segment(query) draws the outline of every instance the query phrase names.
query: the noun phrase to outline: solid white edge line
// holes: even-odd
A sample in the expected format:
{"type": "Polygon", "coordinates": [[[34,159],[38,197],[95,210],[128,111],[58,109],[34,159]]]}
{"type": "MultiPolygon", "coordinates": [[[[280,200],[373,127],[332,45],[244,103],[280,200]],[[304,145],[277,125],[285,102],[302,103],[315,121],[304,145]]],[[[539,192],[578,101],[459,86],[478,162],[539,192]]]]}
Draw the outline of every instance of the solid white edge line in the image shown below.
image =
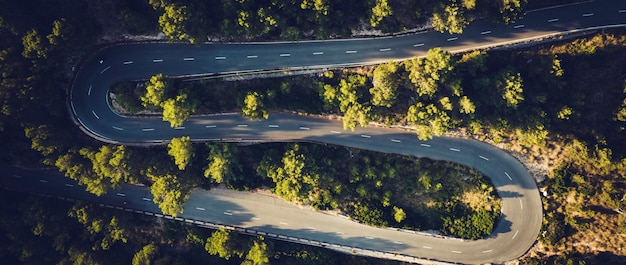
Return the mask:
{"type": "Polygon", "coordinates": [[[100,119],[100,117],[95,113],[96,112],[92,110],[92,114],[98,119],[100,119]]]}

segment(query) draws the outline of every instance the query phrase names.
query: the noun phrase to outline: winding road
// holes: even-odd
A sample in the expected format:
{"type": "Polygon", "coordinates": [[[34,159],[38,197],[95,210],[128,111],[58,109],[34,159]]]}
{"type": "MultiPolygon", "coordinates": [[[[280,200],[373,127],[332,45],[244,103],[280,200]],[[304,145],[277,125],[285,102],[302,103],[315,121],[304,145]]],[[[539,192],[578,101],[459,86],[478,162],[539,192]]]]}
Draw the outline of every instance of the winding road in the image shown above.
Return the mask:
{"type": "MultiPolygon", "coordinates": [[[[358,128],[355,132],[343,131],[341,121],[273,113],[268,120],[252,121],[237,115],[198,116],[185,123],[184,127],[172,128],[160,119],[123,117],[112,112],[107,99],[107,91],[115,83],[126,80],[145,79],[157,73],[173,76],[212,75],[273,69],[307,69],[370,64],[425,55],[429,48],[440,47],[453,52],[502,45],[593,28],[619,27],[626,25],[626,1],[612,1],[604,0],[530,11],[525,18],[510,26],[485,22],[472,23],[461,36],[431,32],[395,37],[323,41],[268,43],[209,44],[198,47],[184,44],[130,44],[107,47],[88,58],[78,72],[70,96],[70,106],[74,119],[86,133],[104,142],[134,145],[162,145],[174,137],[189,136],[195,141],[315,141],[371,150],[451,161],[475,168],[490,178],[502,200],[502,217],[492,235],[482,240],[470,241],[438,237],[426,234],[364,226],[342,217],[311,211],[262,194],[218,190],[193,192],[180,219],[200,220],[324,243],[327,247],[344,246],[357,249],[357,254],[380,256],[369,249],[393,254],[384,257],[406,260],[411,257],[450,262],[467,263],[503,262],[520,257],[534,244],[541,227],[542,205],[535,181],[517,160],[505,152],[489,145],[471,140],[441,137],[419,142],[414,133],[392,128],[358,128]]],[[[43,174],[39,172],[13,169],[4,173],[14,177],[3,178],[3,185],[15,189],[90,200],[120,206],[122,201],[129,201],[127,207],[138,211],[157,212],[147,188],[130,185],[99,198],[89,195],[69,180],[57,174],[43,174]]]]}

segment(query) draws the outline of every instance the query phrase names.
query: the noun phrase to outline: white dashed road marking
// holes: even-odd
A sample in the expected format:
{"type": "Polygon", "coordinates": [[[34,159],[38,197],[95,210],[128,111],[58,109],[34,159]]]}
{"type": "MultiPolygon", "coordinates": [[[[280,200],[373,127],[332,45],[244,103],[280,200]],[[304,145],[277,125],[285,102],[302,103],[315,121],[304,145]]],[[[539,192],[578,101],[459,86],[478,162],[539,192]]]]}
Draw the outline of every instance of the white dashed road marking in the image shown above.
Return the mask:
{"type": "Polygon", "coordinates": [[[401,143],[401,141],[396,139],[391,139],[391,141],[397,143],[401,143]]]}
{"type": "Polygon", "coordinates": [[[379,49],[380,52],[384,52],[391,51],[391,48],[383,48],[379,49]]]}
{"type": "Polygon", "coordinates": [[[278,125],[268,125],[269,128],[277,128],[280,126],[278,125]]]}
{"type": "Polygon", "coordinates": [[[306,227],[307,229],[312,230],[316,230],[316,228],[312,227],[306,227]]]}
{"type": "Polygon", "coordinates": [[[227,58],[224,56],[219,56],[215,57],[215,60],[224,60],[227,58]]]}
{"type": "Polygon", "coordinates": [[[489,161],[489,158],[485,157],[486,156],[479,155],[480,158],[486,161],[489,161]]]}
{"type": "Polygon", "coordinates": [[[369,239],[371,240],[372,239],[374,239],[374,238],[370,236],[367,236],[364,238],[369,239]]]}
{"type": "Polygon", "coordinates": [[[239,124],[241,125],[237,125],[237,127],[248,127],[248,125],[246,124],[239,124]]]}
{"type": "Polygon", "coordinates": [[[151,131],[154,131],[156,129],[152,128],[145,128],[141,130],[145,132],[151,131]]]}
{"type": "Polygon", "coordinates": [[[92,110],[92,114],[98,119],[100,119],[98,115],[95,113],[96,112],[92,110]]]}
{"type": "Polygon", "coordinates": [[[341,132],[337,131],[330,131],[331,133],[336,134],[341,134],[341,132]]]}
{"type": "Polygon", "coordinates": [[[100,72],[100,74],[101,74],[110,69],[112,67],[110,66],[107,67],[100,72]]]}
{"type": "Polygon", "coordinates": [[[617,11],[620,13],[626,13],[626,9],[624,9],[622,10],[617,11]]]}
{"type": "Polygon", "coordinates": [[[550,23],[551,23],[559,21],[559,19],[558,18],[554,18],[547,21],[550,23]]]}
{"type": "Polygon", "coordinates": [[[322,55],[325,53],[323,52],[313,52],[313,55],[322,55]]]}
{"type": "Polygon", "coordinates": [[[512,28],[516,29],[523,28],[525,25],[521,24],[522,25],[517,25],[512,28]]]}
{"type": "Polygon", "coordinates": [[[257,217],[253,217],[250,219],[255,220],[261,220],[261,219],[257,217]]]}
{"type": "Polygon", "coordinates": [[[176,127],[173,129],[178,130],[183,130],[187,128],[183,126],[179,126],[181,127],[176,127]]]}
{"type": "Polygon", "coordinates": [[[288,223],[284,222],[279,222],[279,224],[284,225],[288,225],[288,223]]]}
{"type": "Polygon", "coordinates": [[[290,54],[288,53],[284,53],[279,55],[281,56],[279,57],[290,57],[290,54]]]}
{"type": "Polygon", "coordinates": [[[422,248],[427,249],[432,249],[432,247],[428,246],[422,246],[422,248]]]}
{"type": "Polygon", "coordinates": [[[90,95],[91,94],[92,86],[93,85],[90,85],[88,91],[88,95],[90,95]]]}
{"type": "Polygon", "coordinates": [[[301,130],[310,130],[310,128],[308,127],[302,127],[302,126],[298,128],[301,130]]]}
{"type": "Polygon", "coordinates": [[[520,207],[523,211],[523,204],[522,199],[519,199],[520,205],[520,207]]]}
{"type": "Polygon", "coordinates": [[[504,172],[507,177],[512,181],[512,179],[510,175],[506,172],[504,172]]]}
{"type": "Polygon", "coordinates": [[[448,38],[447,41],[453,41],[458,40],[458,37],[450,37],[452,38],[448,38]]]}
{"type": "Polygon", "coordinates": [[[127,61],[123,62],[124,65],[128,65],[133,63],[133,61],[127,61]]]}
{"type": "Polygon", "coordinates": [[[147,201],[151,201],[151,199],[147,198],[143,197],[145,198],[142,198],[142,200],[147,201]]]}
{"type": "Polygon", "coordinates": [[[454,250],[450,252],[452,252],[453,253],[460,254],[463,252],[454,250]]]}
{"type": "Polygon", "coordinates": [[[187,58],[182,59],[185,61],[194,61],[195,59],[196,58],[189,57],[187,58]]]}
{"type": "Polygon", "coordinates": [[[234,214],[230,212],[223,212],[224,215],[227,215],[232,216],[234,214]]]}
{"type": "Polygon", "coordinates": [[[399,241],[394,241],[393,243],[400,245],[405,244],[399,241]]]}
{"type": "Polygon", "coordinates": [[[425,147],[431,147],[431,145],[429,144],[422,144],[424,143],[420,144],[420,146],[425,147]]]}
{"type": "Polygon", "coordinates": [[[519,232],[519,230],[517,230],[512,238],[512,240],[515,239],[519,232]]]}
{"type": "Polygon", "coordinates": [[[363,138],[371,138],[371,136],[369,135],[359,135],[363,138]]]}
{"type": "Polygon", "coordinates": [[[65,184],[66,187],[74,187],[74,185],[70,184],[65,184]]]}
{"type": "Polygon", "coordinates": [[[489,250],[482,251],[482,253],[488,253],[494,251],[491,249],[489,250]]]}
{"type": "Polygon", "coordinates": [[[349,50],[345,52],[348,54],[354,54],[358,52],[355,50],[349,50]]]}
{"type": "Polygon", "coordinates": [[[424,43],[417,43],[419,44],[414,44],[413,47],[419,47],[424,46],[424,43]]]}
{"type": "Polygon", "coordinates": [[[126,195],[123,193],[116,193],[117,196],[125,197],[126,195]]]}
{"type": "Polygon", "coordinates": [[[459,152],[460,152],[460,149],[454,148],[449,148],[450,151],[459,152]]]}
{"type": "Polygon", "coordinates": [[[215,128],[218,126],[214,125],[209,125],[205,126],[205,128],[215,128]]]}
{"type": "Polygon", "coordinates": [[[40,179],[39,181],[43,183],[48,183],[48,181],[46,180],[40,179]]]}
{"type": "Polygon", "coordinates": [[[154,64],[155,63],[162,62],[164,61],[161,59],[153,59],[154,64]]]}
{"type": "Polygon", "coordinates": [[[489,31],[485,31],[481,32],[481,35],[484,35],[491,34],[491,31],[487,30],[489,31]]]}
{"type": "Polygon", "coordinates": [[[18,175],[13,175],[14,178],[22,178],[22,176],[18,175]]]}
{"type": "Polygon", "coordinates": [[[254,55],[248,55],[247,58],[250,59],[258,58],[258,56],[254,55]]]}
{"type": "Polygon", "coordinates": [[[585,17],[590,17],[594,15],[594,13],[586,13],[581,16],[585,17]]]}
{"type": "Polygon", "coordinates": [[[119,127],[113,126],[112,127],[113,129],[121,131],[125,129],[119,127]]]}

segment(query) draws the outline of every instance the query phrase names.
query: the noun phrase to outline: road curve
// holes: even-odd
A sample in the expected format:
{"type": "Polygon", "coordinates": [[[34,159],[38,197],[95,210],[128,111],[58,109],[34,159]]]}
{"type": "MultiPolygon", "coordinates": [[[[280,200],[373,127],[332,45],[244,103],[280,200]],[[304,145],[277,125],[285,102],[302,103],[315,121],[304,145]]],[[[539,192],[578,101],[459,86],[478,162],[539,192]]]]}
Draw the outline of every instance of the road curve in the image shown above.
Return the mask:
{"type": "MultiPolygon", "coordinates": [[[[510,155],[489,145],[469,140],[441,137],[425,142],[417,140],[413,133],[389,128],[360,128],[353,132],[343,132],[339,121],[274,113],[268,120],[252,122],[238,115],[196,116],[179,128],[170,128],[169,124],[158,119],[122,117],[112,111],[106,98],[108,89],[118,81],[145,79],[157,73],[163,73],[170,76],[211,74],[268,69],[300,69],[369,64],[424,55],[429,48],[438,47],[453,51],[498,45],[592,27],[623,26],[626,22],[626,1],[596,1],[528,12],[526,18],[508,26],[486,22],[477,22],[468,27],[463,35],[451,35],[434,32],[397,37],[329,41],[229,44],[207,44],[200,47],[182,44],[134,44],[113,46],[102,50],[88,58],[77,74],[70,96],[70,105],[73,116],[86,133],[105,142],[127,144],[163,144],[173,137],[190,136],[195,141],[286,140],[299,140],[323,142],[383,152],[389,152],[452,161],[475,168],[490,178],[502,200],[502,217],[493,234],[485,239],[474,241],[447,239],[369,227],[313,212],[299,213],[297,207],[285,205],[277,211],[275,200],[272,206],[255,205],[255,199],[240,199],[248,193],[232,194],[220,198],[222,203],[211,203],[205,193],[195,191],[189,201],[184,215],[265,231],[276,231],[322,241],[450,262],[473,263],[502,262],[520,257],[534,244],[541,226],[542,206],[536,183],[522,165],[510,155]],[[223,210],[222,215],[210,216],[208,209],[222,211],[221,207],[242,209],[238,212],[223,210]],[[280,221],[272,216],[281,216],[280,221]]],[[[148,210],[155,206],[147,203],[135,203],[133,207],[148,210]]]]}

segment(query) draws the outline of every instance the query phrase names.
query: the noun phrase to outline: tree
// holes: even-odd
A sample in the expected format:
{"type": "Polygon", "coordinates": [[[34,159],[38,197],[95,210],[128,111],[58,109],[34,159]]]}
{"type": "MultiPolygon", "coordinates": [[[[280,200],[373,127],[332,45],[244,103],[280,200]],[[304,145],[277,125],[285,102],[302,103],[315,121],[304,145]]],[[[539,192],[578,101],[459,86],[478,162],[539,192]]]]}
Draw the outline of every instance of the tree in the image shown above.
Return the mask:
{"type": "Polygon", "coordinates": [[[440,48],[433,48],[428,51],[425,59],[413,59],[407,62],[406,67],[409,72],[409,78],[416,87],[417,96],[427,96],[431,99],[438,90],[440,84],[446,83],[450,77],[450,74],[455,67],[456,63],[450,53],[440,48]]]}
{"type": "Polygon", "coordinates": [[[517,108],[518,104],[524,100],[523,91],[523,81],[520,73],[514,73],[512,69],[508,68],[499,73],[499,78],[495,80],[496,87],[501,94],[502,99],[505,99],[506,105],[515,109],[517,108]]]}
{"type": "Polygon", "coordinates": [[[118,242],[127,243],[129,235],[129,233],[120,225],[118,216],[114,216],[99,214],[89,205],[77,203],[69,210],[68,215],[69,216],[74,218],[85,227],[85,231],[88,237],[92,238],[94,242],[93,250],[109,250],[114,243],[118,242]]]}
{"type": "Polygon", "coordinates": [[[394,219],[397,223],[401,223],[406,217],[406,214],[402,208],[394,206],[393,209],[393,213],[394,219]]]}
{"type": "Polygon", "coordinates": [[[250,120],[255,120],[266,119],[269,117],[269,113],[265,107],[263,101],[263,97],[257,92],[248,92],[244,99],[242,110],[242,115],[249,117],[250,120]]]}
{"type": "Polygon", "coordinates": [[[502,16],[502,21],[506,24],[510,24],[515,23],[515,21],[522,18],[525,14],[525,8],[528,0],[495,0],[498,7],[499,11],[502,16]]]}
{"type": "Polygon", "coordinates": [[[151,243],[147,245],[146,245],[134,255],[132,261],[132,265],[149,265],[153,264],[155,258],[158,254],[159,248],[152,243],[151,243]]]}
{"type": "Polygon", "coordinates": [[[374,106],[378,106],[391,107],[395,102],[398,94],[397,89],[399,85],[399,78],[396,74],[398,67],[397,63],[392,62],[388,62],[388,63],[377,66],[373,74],[373,87],[369,91],[372,96],[371,102],[374,106]]]}
{"type": "Polygon", "coordinates": [[[43,39],[36,29],[32,29],[26,33],[26,34],[22,39],[23,45],[23,49],[22,55],[26,58],[32,58],[30,59],[39,58],[48,58],[48,49],[47,45],[43,41],[43,39]]]}
{"type": "Polygon", "coordinates": [[[149,171],[147,175],[154,182],[150,188],[154,198],[152,202],[156,203],[163,213],[167,215],[176,216],[183,212],[183,207],[190,194],[191,189],[182,185],[178,178],[174,175],[155,175],[149,171]]]}
{"type": "Polygon", "coordinates": [[[123,146],[119,146],[113,147],[109,145],[104,145],[96,152],[92,151],[88,148],[82,148],[79,153],[84,157],[89,159],[92,165],[92,172],[94,173],[89,180],[82,178],[84,182],[87,186],[87,190],[97,195],[104,194],[109,188],[118,188],[121,183],[132,182],[137,182],[137,176],[132,171],[132,166],[130,162],[132,153],[123,146]]]}
{"type": "Polygon", "coordinates": [[[140,97],[143,107],[150,108],[161,107],[164,102],[167,98],[167,96],[170,92],[171,88],[171,80],[160,73],[151,77],[146,83],[146,93],[140,97]]]}
{"type": "Polygon", "coordinates": [[[238,158],[238,150],[236,146],[224,143],[218,143],[216,144],[207,144],[209,151],[209,155],[207,158],[208,164],[204,172],[204,176],[211,179],[217,183],[225,183],[231,187],[233,182],[241,178],[241,165],[238,158]]]}
{"type": "Polygon", "coordinates": [[[171,142],[168,145],[168,154],[173,158],[176,165],[178,166],[179,170],[184,170],[190,164],[192,160],[195,155],[194,152],[194,148],[192,144],[189,136],[184,136],[177,138],[172,138],[171,142]]]}
{"type": "Polygon", "coordinates": [[[269,161],[269,157],[264,158],[258,169],[259,173],[264,175],[272,179],[276,186],[273,188],[273,192],[282,198],[288,201],[296,201],[309,202],[309,192],[319,185],[320,175],[319,177],[318,168],[314,160],[310,157],[306,155],[306,149],[297,144],[293,144],[284,154],[281,161],[283,165],[276,165],[269,161]]]}
{"type": "Polygon", "coordinates": [[[269,264],[269,256],[271,255],[271,251],[268,246],[264,241],[264,239],[261,235],[259,238],[254,240],[253,244],[246,255],[244,262],[241,264],[252,265],[264,265],[269,264]]]}
{"type": "Polygon", "coordinates": [[[191,116],[191,115],[195,110],[195,106],[189,102],[187,98],[187,94],[178,94],[175,99],[169,99],[165,100],[162,105],[163,111],[163,121],[169,121],[171,128],[182,126],[191,116]]]}
{"type": "Polygon", "coordinates": [[[459,100],[458,105],[459,103],[459,112],[465,114],[471,114],[475,112],[475,107],[474,103],[466,96],[464,96],[459,100]]]}
{"type": "Polygon", "coordinates": [[[392,15],[394,13],[393,12],[390,5],[389,7],[388,0],[376,0],[375,5],[371,10],[370,23],[371,27],[377,27],[384,18],[392,15]]]}
{"type": "Polygon", "coordinates": [[[461,34],[466,26],[469,25],[469,21],[465,14],[465,10],[461,7],[455,2],[453,2],[447,5],[439,4],[433,11],[432,24],[434,29],[441,32],[445,32],[446,31],[452,34],[461,34]]]}
{"type": "Polygon", "coordinates": [[[220,229],[212,233],[212,235],[206,240],[205,249],[209,254],[214,255],[218,255],[222,258],[228,260],[234,256],[243,257],[243,252],[241,244],[234,236],[231,236],[231,232],[221,227],[220,229]]]}

